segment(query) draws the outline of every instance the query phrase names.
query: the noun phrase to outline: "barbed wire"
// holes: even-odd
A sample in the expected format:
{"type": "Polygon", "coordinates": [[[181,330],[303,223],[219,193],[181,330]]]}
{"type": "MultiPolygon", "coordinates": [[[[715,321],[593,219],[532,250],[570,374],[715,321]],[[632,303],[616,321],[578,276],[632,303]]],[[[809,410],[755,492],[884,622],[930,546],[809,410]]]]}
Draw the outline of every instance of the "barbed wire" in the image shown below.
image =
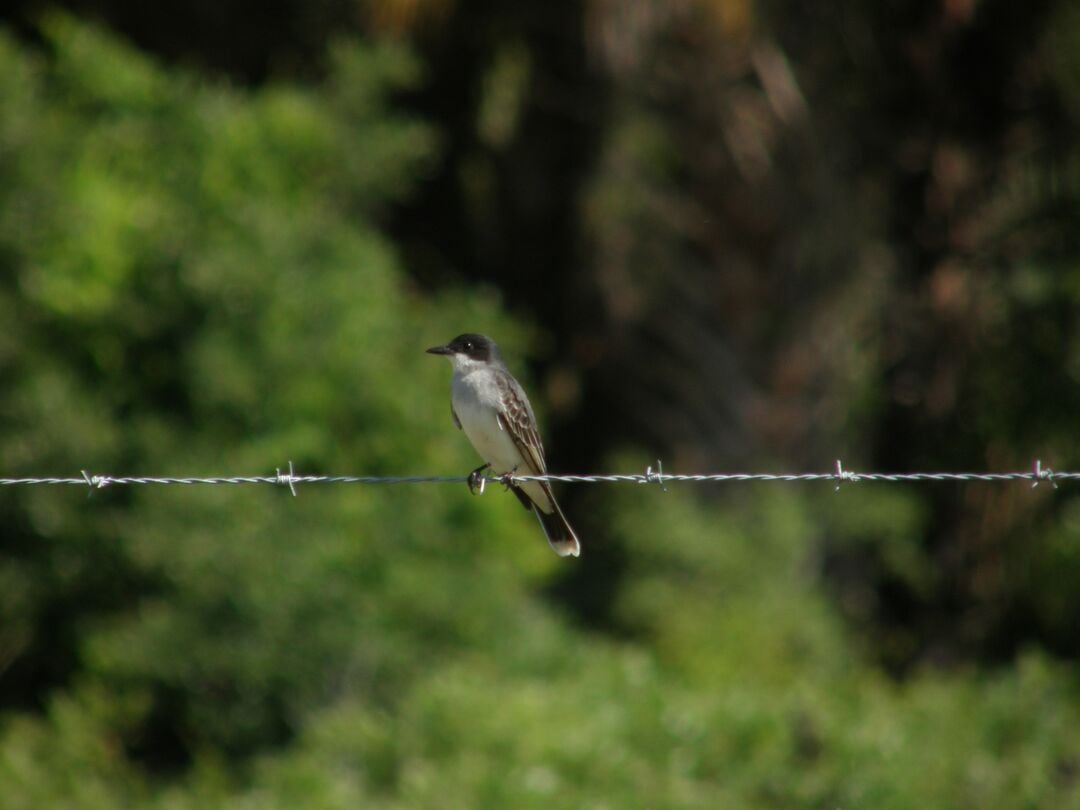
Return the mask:
{"type": "Polygon", "coordinates": [[[846,470],[838,459],[832,471],[813,473],[708,473],[696,474],[664,473],[660,461],[638,474],[575,474],[456,476],[421,475],[397,476],[308,475],[295,473],[291,460],[286,471],[279,468],[273,475],[251,476],[118,476],[90,473],[83,470],[80,477],[42,477],[0,478],[0,486],[47,485],[76,485],[98,490],[113,486],[150,485],[252,485],[265,484],[288,487],[295,497],[299,484],[388,484],[470,483],[483,492],[486,483],[512,484],[531,481],[575,483],[618,483],[657,484],[666,490],[667,483],[802,482],[832,481],[837,491],[843,483],[874,482],[985,482],[1030,481],[1032,488],[1047,480],[1056,488],[1059,481],[1080,479],[1080,472],[1056,472],[1035,460],[1030,470],[1011,472],[920,472],[898,473],[864,472],[846,470]]]}

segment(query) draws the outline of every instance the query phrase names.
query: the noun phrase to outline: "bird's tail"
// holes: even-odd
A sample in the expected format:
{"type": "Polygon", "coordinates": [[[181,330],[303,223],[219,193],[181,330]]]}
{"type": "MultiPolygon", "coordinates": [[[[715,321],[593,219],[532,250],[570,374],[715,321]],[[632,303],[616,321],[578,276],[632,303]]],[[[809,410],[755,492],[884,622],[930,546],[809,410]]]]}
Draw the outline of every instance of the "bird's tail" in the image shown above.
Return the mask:
{"type": "Polygon", "coordinates": [[[553,550],[561,557],[572,556],[577,558],[580,554],[580,544],[576,535],[563,514],[557,502],[551,496],[550,501],[553,507],[552,512],[546,513],[533,503],[532,507],[542,527],[553,550]]]}

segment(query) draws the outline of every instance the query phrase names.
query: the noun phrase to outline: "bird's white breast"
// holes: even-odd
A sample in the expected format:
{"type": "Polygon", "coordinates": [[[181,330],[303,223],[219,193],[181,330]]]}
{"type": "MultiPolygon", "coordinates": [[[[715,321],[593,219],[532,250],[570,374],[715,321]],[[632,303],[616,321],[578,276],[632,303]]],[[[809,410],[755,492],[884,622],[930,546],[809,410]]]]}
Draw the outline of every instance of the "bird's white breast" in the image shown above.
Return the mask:
{"type": "Polygon", "coordinates": [[[501,426],[498,419],[500,396],[492,375],[481,370],[464,370],[454,373],[452,381],[452,404],[464,432],[480,456],[490,465],[494,474],[499,475],[516,470],[520,473],[528,473],[521,466],[521,456],[511,436],[501,426]]]}

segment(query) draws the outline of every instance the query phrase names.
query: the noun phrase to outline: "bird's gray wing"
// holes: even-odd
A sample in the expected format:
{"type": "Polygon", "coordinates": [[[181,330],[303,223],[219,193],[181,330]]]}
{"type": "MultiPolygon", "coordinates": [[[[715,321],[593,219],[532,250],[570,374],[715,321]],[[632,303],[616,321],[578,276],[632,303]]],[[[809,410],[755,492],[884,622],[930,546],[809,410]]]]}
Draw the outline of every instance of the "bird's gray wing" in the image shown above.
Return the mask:
{"type": "Polygon", "coordinates": [[[502,428],[508,432],[530,470],[519,470],[523,474],[546,475],[546,465],[543,448],[539,435],[535,418],[529,401],[523,390],[513,377],[507,373],[498,373],[496,379],[500,395],[505,407],[498,417],[502,428]]]}

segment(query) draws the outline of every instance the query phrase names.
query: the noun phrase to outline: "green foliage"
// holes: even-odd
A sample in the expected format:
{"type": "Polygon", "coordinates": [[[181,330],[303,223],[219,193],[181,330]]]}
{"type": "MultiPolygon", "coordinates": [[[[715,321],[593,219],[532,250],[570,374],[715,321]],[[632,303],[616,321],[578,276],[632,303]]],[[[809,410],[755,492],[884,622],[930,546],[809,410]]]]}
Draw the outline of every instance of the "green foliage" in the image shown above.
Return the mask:
{"type": "MultiPolygon", "coordinates": [[[[1073,674],[1034,650],[994,673],[919,671],[895,684],[866,656],[823,586],[821,548],[870,549],[913,591],[933,586],[937,574],[913,546],[928,516],[905,492],[844,491],[844,509],[822,517],[803,494],[747,487],[739,504],[702,505],[687,488],[611,487],[587,502],[625,546],[625,569],[614,598],[619,637],[579,628],[540,592],[568,563],[551,555],[531,518],[497,488],[475,500],[460,487],[302,487],[296,499],[283,489],[236,487],[105,489],[13,488],[0,492],[0,679],[0,807],[337,808],[341,807],[1076,807],[1080,707],[1073,674]]],[[[93,28],[60,16],[47,22],[47,57],[0,36],[0,413],[4,475],[89,472],[242,474],[295,464],[300,472],[466,471],[476,462],[446,413],[447,368],[421,350],[467,327],[499,334],[513,358],[525,335],[486,293],[424,296],[408,286],[379,217],[427,171],[437,137],[426,125],[393,112],[390,93],[417,78],[416,63],[402,50],[340,43],[322,84],[241,91],[160,67],[93,28]]],[[[1045,540],[1050,558],[1075,570],[1077,510],[1071,508],[1045,540]]],[[[1039,609],[1059,612],[1076,577],[1062,575],[1039,609]]],[[[511,55],[505,83],[523,82],[529,66],[511,55]]],[[[656,159],[673,159],[663,136],[648,137],[656,159]]]]}
{"type": "Polygon", "coordinates": [[[843,635],[797,567],[810,521],[797,502],[768,502],[737,515],[702,509],[678,492],[617,498],[626,525],[680,527],[651,542],[650,563],[633,579],[676,580],[679,592],[644,601],[637,614],[648,626],[636,643],[611,643],[548,620],[529,621],[529,633],[493,636],[413,680],[389,711],[352,694],[309,716],[294,746],[258,760],[249,783],[236,790],[210,772],[195,776],[190,798],[175,797],[171,807],[436,807],[710,807],[933,806],[1077,806],[1071,768],[1080,752],[1076,690],[1068,672],[1037,655],[1027,655],[1015,669],[985,676],[920,673],[899,687],[844,650],[843,635]],[[764,523],[782,539],[762,550],[758,528],[764,523]],[[681,553],[703,534],[713,539],[681,553]]]}
{"type": "MultiPolygon", "coordinates": [[[[446,371],[422,351],[469,323],[514,338],[490,299],[421,301],[401,285],[392,251],[372,218],[381,206],[406,190],[431,151],[430,131],[384,110],[390,82],[407,80],[413,71],[402,53],[341,45],[325,89],[312,93],[278,85],[248,96],[185,76],[173,77],[90,28],[61,17],[47,27],[56,58],[45,67],[4,40],[5,122],[24,122],[5,131],[3,254],[8,268],[2,294],[18,343],[5,355],[3,405],[14,428],[2,440],[6,472],[59,469],[242,473],[272,470],[292,459],[302,471],[464,470],[474,462],[452,431],[446,405],[446,371]]],[[[523,583],[543,575],[553,562],[512,499],[491,498],[488,509],[465,508],[460,491],[341,487],[286,498],[277,490],[96,492],[91,499],[54,488],[4,494],[9,554],[2,567],[7,661],[28,679],[50,666],[56,683],[110,684],[118,698],[144,707],[120,741],[137,754],[173,740],[180,761],[206,748],[241,754],[286,740],[307,711],[364,682],[373,700],[388,700],[431,655],[495,633],[523,609],[523,583]]]]}

